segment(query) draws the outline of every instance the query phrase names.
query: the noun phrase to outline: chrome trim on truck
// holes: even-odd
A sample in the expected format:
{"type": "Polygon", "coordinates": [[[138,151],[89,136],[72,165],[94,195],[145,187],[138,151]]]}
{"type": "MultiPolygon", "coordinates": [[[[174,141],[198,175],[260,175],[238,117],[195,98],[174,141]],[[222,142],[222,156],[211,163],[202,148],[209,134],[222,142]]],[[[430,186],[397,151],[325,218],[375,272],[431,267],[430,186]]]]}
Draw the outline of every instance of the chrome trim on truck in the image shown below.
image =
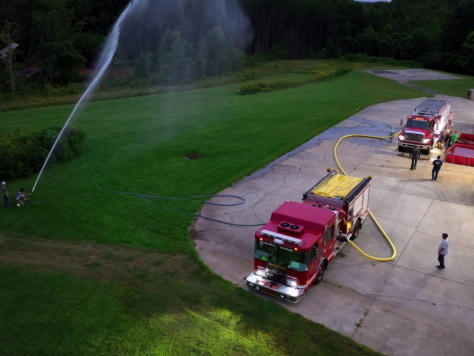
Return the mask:
{"type": "Polygon", "coordinates": [[[273,281],[262,276],[260,276],[252,272],[246,277],[246,281],[249,288],[261,292],[274,296],[279,297],[295,303],[300,301],[303,297],[306,286],[290,287],[284,284],[273,281]]]}

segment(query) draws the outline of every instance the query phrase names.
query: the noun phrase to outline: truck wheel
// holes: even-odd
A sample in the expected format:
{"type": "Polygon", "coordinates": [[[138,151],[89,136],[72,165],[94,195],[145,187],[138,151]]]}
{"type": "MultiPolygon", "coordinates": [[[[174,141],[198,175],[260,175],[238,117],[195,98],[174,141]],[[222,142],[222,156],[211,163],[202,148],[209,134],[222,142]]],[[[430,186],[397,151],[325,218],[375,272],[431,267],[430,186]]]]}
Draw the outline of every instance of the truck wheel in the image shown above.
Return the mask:
{"type": "Polygon", "coordinates": [[[405,150],[403,149],[405,148],[399,145],[398,147],[398,151],[400,152],[404,152],[405,150]]]}
{"type": "Polygon", "coordinates": [[[361,227],[360,220],[357,220],[357,222],[355,224],[352,235],[350,239],[351,241],[356,239],[356,237],[357,237],[361,227]]]}
{"type": "Polygon", "coordinates": [[[316,285],[320,283],[323,279],[324,274],[326,269],[326,264],[323,262],[320,266],[316,275],[315,280],[313,284],[316,285]]]}

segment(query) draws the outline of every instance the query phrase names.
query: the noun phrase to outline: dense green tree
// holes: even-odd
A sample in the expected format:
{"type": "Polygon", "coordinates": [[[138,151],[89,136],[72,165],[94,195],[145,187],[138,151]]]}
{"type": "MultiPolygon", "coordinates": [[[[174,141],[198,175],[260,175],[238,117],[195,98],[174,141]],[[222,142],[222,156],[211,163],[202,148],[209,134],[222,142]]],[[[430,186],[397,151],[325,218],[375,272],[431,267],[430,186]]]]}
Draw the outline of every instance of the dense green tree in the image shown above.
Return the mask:
{"type": "Polygon", "coordinates": [[[201,40],[198,45],[199,67],[201,74],[207,76],[214,76],[226,73],[234,69],[238,66],[239,54],[234,45],[231,39],[227,38],[226,37],[221,27],[215,27],[208,32],[201,40]]]}
{"type": "Polygon", "coordinates": [[[166,84],[177,84],[189,82],[192,78],[195,60],[192,56],[191,51],[191,44],[183,38],[180,32],[176,30],[167,30],[163,36],[159,49],[159,66],[160,82],[166,84]]]}

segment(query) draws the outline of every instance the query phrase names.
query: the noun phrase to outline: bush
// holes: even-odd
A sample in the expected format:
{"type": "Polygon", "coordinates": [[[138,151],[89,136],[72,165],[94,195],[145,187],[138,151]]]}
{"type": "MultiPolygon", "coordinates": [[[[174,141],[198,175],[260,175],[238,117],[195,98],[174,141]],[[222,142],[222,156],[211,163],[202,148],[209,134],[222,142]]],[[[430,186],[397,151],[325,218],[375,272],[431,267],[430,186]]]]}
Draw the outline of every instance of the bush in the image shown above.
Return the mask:
{"type": "MultiPolygon", "coordinates": [[[[26,177],[32,174],[39,172],[49,151],[54,143],[60,131],[60,128],[49,128],[36,133],[24,133],[18,130],[0,131],[0,178],[9,180],[17,178],[26,177]]],[[[51,158],[51,163],[54,164],[64,162],[72,159],[77,156],[82,152],[84,139],[85,135],[83,131],[72,127],[63,138],[59,148],[51,158]]]]}
{"type": "Polygon", "coordinates": [[[245,84],[240,87],[237,93],[241,95],[245,95],[256,94],[262,92],[266,92],[285,89],[307,84],[322,80],[333,78],[344,75],[351,71],[351,68],[326,68],[325,66],[308,71],[310,75],[311,73],[311,78],[303,80],[297,81],[284,80],[278,81],[260,81],[249,84],[245,84]]]}

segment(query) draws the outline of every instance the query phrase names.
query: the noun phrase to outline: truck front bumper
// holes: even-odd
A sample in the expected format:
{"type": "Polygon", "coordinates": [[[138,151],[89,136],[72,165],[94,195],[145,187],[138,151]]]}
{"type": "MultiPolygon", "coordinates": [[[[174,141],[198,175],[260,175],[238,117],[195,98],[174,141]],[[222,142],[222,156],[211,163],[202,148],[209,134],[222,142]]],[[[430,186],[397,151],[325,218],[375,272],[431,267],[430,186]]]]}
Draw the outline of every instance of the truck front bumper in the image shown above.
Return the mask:
{"type": "Polygon", "coordinates": [[[258,275],[253,272],[246,277],[247,284],[250,289],[287,300],[294,303],[299,302],[302,298],[305,291],[305,287],[291,287],[268,279],[264,277],[258,275]]]}
{"type": "Polygon", "coordinates": [[[431,147],[430,145],[424,145],[420,143],[413,143],[401,141],[399,141],[398,144],[401,147],[412,148],[416,147],[421,151],[430,151],[431,147]]]}

